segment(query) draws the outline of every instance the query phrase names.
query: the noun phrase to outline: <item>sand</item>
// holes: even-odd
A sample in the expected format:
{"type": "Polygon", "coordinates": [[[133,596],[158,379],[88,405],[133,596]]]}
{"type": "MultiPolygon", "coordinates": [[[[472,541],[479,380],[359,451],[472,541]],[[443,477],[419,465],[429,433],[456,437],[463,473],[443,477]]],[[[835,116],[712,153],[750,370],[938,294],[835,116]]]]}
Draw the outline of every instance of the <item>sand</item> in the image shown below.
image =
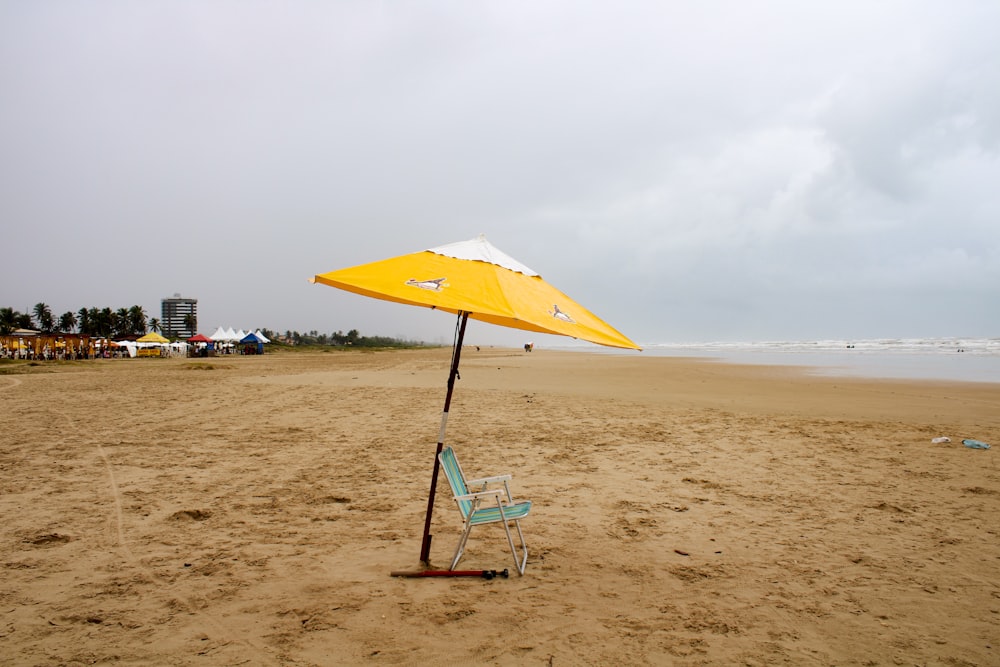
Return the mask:
{"type": "MultiPolygon", "coordinates": [[[[523,526],[531,553],[525,576],[518,576],[499,526],[475,528],[460,569],[510,569],[510,579],[401,579],[389,572],[417,568],[426,500],[443,402],[449,351],[291,353],[201,360],[137,359],[0,367],[0,564],[0,663],[12,665],[319,665],[356,664],[619,665],[1000,664],[1000,479],[996,452],[965,448],[961,437],[1000,445],[1000,385],[817,378],[798,369],[739,366],[650,356],[466,348],[447,433],[468,474],[512,473],[515,493],[535,503],[523,526]]],[[[459,533],[459,515],[442,479],[433,526],[432,565],[446,569],[459,533]]]]}

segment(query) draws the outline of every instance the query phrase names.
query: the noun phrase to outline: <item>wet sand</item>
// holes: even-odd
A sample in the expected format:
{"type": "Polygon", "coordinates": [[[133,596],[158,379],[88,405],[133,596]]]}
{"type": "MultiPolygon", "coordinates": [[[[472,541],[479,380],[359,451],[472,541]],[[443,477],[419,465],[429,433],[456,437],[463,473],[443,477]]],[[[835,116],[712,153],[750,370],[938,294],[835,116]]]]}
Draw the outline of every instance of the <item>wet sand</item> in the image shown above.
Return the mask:
{"type": "MultiPolygon", "coordinates": [[[[535,502],[523,525],[530,553],[525,577],[515,574],[503,531],[494,525],[474,529],[460,569],[510,569],[509,580],[390,578],[390,571],[416,569],[450,351],[292,353],[199,360],[142,359],[0,366],[0,536],[0,656],[11,665],[163,664],[168,665],[494,664],[499,665],[715,664],[1000,664],[1000,385],[814,377],[794,368],[739,366],[663,357],[466,348],[446,437],[469,475],[513,473],[513,492],[535,502]],[[991,451],[965,448],[962,437],[993,443],[991,451]]],[[[446,569],[459,534],[460,518],[442,478],[433,525],[432,565],[446,569]]]]}

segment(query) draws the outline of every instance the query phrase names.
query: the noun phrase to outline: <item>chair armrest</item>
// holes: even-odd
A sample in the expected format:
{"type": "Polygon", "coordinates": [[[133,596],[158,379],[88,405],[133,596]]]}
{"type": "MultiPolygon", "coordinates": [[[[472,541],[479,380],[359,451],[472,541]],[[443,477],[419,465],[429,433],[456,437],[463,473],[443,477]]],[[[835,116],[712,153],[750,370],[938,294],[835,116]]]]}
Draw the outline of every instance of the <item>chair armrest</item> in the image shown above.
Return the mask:
{"type": "Polygon", "coordinates": [[[467,481],[467,486],[473,486],[483,484],[502,482],[510,481],[512,477],[509,473],[504,475],[501,475],[467,481]]]}
{"type": "Polygon", "coordinates": [[[481,491],[469,493],[464,495],[454,496],[455,500],[476,500],[476,499],[490,496],[497,497],[505,495],[504,489],[490,489],[481,491]]]}

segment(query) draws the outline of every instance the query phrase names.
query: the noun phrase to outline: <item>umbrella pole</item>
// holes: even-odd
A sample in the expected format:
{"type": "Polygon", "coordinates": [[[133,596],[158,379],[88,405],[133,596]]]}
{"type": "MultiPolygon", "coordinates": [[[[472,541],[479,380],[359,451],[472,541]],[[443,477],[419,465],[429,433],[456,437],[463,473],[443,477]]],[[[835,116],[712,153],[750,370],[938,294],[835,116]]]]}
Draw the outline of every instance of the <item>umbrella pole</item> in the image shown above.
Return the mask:
{"type": "Polygon", "coordinates": [[[443,448],[444,438],[455,381],[458,376],[459,363],[467,321],[469,316],[469,312],[459,312],[458,332],[454,343],[452,362],[447,385],[447,390],[435,456],[421,548],[420,561],[429,565],[429,555],[432,537],[430,533],[432,514],[440,465],[438,457],[443,448]]]}

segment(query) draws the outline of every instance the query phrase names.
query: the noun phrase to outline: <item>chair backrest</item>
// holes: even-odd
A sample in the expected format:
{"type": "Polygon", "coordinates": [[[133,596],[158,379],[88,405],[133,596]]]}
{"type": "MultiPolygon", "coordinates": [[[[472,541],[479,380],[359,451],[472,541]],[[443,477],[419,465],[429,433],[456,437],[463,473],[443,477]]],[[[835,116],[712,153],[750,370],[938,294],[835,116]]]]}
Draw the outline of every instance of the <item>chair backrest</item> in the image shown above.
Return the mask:
{"type": "MultiPolygon", "coordinates": [[[[453,494],[456,498],[468,494],[468,490],[464,479],[464,475],[451,447],[445,447],[439,455],[439,460],[451,487],[453,494]]],[[[472,508],[472,502],[469,500],[456,500],[460,511],[464,518],[468,518],[472,508]]]]}

